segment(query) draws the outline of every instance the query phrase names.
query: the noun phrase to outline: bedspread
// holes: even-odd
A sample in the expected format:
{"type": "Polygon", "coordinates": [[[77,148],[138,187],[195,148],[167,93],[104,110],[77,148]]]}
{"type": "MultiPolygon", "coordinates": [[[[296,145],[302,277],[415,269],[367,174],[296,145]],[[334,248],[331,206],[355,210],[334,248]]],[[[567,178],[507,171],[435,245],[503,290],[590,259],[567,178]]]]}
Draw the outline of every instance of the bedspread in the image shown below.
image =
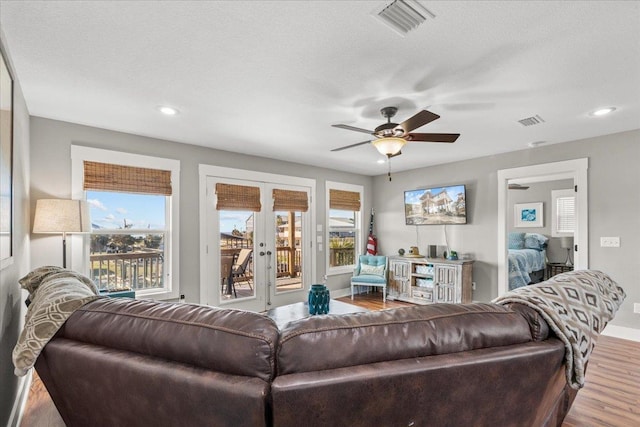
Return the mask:
{"type": "Polygon", "coordinates": [[[540,270],[545,269],[546,250],[541,251],[533,249],[509,249],[508,254],[509,284],[509,290],[528,285],[531,281],[529,273],[540,270]]]}

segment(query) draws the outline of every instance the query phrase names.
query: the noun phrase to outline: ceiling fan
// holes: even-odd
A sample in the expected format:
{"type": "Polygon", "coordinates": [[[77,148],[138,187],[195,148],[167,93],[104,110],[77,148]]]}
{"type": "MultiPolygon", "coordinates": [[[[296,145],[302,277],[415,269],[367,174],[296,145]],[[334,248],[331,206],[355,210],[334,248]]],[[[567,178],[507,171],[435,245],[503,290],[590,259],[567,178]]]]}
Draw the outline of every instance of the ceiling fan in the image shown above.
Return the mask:
{"type": "Polygon", "coordinates": [[[508,184],[508,189],[511,190],[525,190],[529,189],[529,186],[525,186],[520,184],[514,183],[510,184],[508,184]]]}
{"type": "Polygon", "coordinates": [[[460,134],[439,133],[412,133],[412,131],[425,125],[441,117],[440,116],[427,110],[423,110],[399,124],[391,122],[391,118],[395,115],[398,109],[397,107],[385,107],[380,110],[383,117],[387,118],[387,122],[377,127],[372,131],[365,129],[342,124],[331,125],[334,127],[365,133],[373,135],[376,139],[364,141],[354,144],[337,148],[331,150],[332,152],[339,151],[370,143],[372,143],[380,153],[390,158],[401,154],[402,147],[408,142],[429,142],[452,143],[456,141],[460,134]]]}

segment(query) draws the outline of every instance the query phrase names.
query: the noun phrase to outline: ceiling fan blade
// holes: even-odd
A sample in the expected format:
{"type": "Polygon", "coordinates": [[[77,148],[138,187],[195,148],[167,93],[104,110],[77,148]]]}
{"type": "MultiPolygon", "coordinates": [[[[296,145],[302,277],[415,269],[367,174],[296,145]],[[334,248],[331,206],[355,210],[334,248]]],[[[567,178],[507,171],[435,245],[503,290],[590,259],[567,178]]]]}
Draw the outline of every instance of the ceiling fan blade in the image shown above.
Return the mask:
{"type": "Polygon", "coordinates": [[[366,144],[371,142],[371,140],[367,140],[367,141],[360,142],[355,144],[353,144],[346,146],[341,147],[330,150],[332,152],[340,151],[358,146],[366,144]]]}
{"type": "Polygon", "coordinates": [[[361,128],[356,127],[342,124],[341,124],[330,125],[333,127],[354,131],[361,132],[369,134],[373,134],[373,131],[368,130],[361,128]]]}
{"type": "Polygon", "coordinates": [[[436,133],[410,133],[407,138],[408,141],[425,142],[433,142],[452,143],[456,141],[461,134],[436,133]]]}
{"type": "Polygon", "coordinates": [[[508,189],[511,190],[525,190],[529,189],[529,186],[525,186],[518,184],[508,184],[508,189]]]}
{"type": "Polygon", "coordinates": [[[407,133],[408,133],[415,129],[419,128],[441,117],[434,113],[430,112],[426,110],[422,110],[402,123],[396,127],[401,128],[407,133]]]}

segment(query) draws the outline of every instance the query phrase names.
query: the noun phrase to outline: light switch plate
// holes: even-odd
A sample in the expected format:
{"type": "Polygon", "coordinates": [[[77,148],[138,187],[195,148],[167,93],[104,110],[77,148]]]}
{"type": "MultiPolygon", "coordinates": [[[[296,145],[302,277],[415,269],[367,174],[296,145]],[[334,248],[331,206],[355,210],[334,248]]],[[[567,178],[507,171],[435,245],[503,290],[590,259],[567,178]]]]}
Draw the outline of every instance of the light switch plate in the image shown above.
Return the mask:
{"type": "Polygon", "coordinates": [[[640,303],[634,303],[634,313],[636,313],[640,314],[640,303]]]}
{"type": "Polygon", "coordinates": [[[600,246],[603,247],[620,247],[620,237],[601,237],[600,242],[600,246]]]}

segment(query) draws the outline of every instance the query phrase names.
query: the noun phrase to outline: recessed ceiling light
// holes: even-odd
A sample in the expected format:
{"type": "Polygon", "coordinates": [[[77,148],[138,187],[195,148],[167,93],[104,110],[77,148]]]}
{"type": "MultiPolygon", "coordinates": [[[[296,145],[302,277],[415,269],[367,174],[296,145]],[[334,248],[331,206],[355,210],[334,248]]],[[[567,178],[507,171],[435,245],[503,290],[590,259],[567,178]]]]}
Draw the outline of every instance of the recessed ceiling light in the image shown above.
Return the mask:
{"type": "Polygon", "coordinates": [[[602,108],[594,111],[590,114],[593,116],[601,116],[606,115],[616,110],[616,108],[614,107],[605,107],[607,108],[602,108]]]}
{"type": "Polygon", "coordinates": [[[385,160],[384,159],[381,159],[377,160],[377,163],[380,164],[384,164],[385,162],[385,160]]]}
{"type": "Polygon", "coordinates": [[[158,109],[160,112],[166,115],[174,115],[178,114],[178,110],[172,107],[166,106],[159,106],[158,109]]]}

